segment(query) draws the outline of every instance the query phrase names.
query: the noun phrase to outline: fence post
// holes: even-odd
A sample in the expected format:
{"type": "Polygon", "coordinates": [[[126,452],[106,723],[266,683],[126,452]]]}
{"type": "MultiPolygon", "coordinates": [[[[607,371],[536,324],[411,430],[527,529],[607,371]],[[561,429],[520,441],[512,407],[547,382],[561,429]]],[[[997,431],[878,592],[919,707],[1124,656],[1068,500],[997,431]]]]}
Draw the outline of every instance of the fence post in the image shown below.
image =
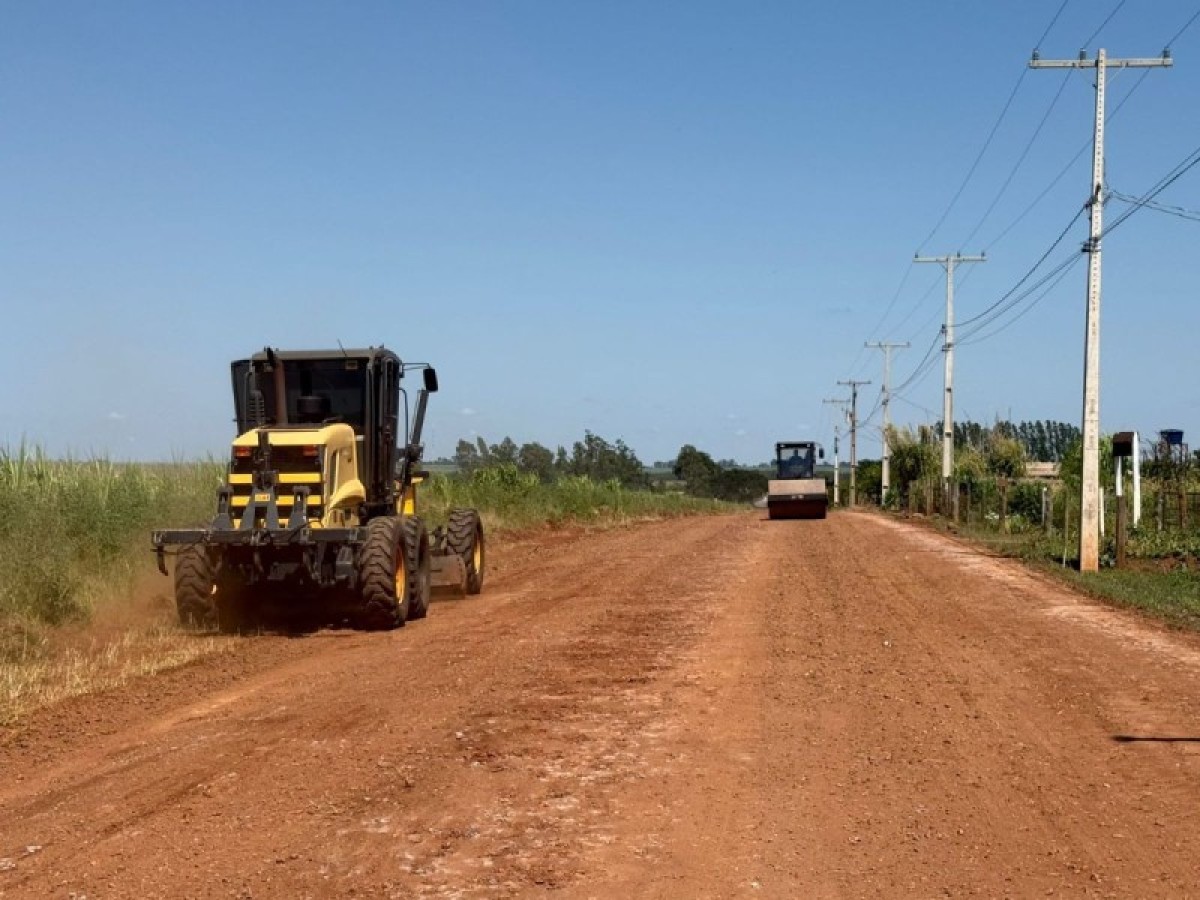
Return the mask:
{"type": "Polygon", "coordinates": [[[1127,505],[1125,493],[1123,491],[1116,499],[1116,568],[1121,569],[1125,568],[1127,529],[1127,505]]]}

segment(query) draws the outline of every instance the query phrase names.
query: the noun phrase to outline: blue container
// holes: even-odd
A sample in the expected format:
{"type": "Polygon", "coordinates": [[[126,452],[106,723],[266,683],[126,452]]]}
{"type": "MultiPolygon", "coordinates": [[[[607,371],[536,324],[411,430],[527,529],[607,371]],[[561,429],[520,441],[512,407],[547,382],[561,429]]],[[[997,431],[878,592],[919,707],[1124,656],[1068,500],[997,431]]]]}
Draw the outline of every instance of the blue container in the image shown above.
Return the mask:
{"type": "Polygon", "coordinates": [[[1171,446],[1179,446],[1183,445],[1184,431],[1176,429],[1169,429],[1160,431],[1160,438],[1167,444],[1171,446]]]}

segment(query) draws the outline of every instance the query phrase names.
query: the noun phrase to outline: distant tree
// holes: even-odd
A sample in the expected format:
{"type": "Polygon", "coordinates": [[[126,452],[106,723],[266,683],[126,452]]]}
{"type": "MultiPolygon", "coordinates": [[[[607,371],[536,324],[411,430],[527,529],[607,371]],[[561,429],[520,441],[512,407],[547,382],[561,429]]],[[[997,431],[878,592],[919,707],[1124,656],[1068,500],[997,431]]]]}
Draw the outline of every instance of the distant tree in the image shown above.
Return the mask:
{"type": "Polygon", "coordinates": [[[554,453],[548,448],[536,442],[522,444],[517,454],[517,465],[521,471],[537,475],[542,482],[550,482],[554,476],[554,453]]]}
{"type": "Polygon", "coordinates": [[[464,439],[460,439],[457,443],[454,458],[454,463],[463,474],[470,474],[481,467],[481,462],[479,452],[475,444],[464,439]]]}
{"type": "Polygon", "coordinates": [[[732,460],[717,462],[707,453],[700,450],[692,444],[682,446],[672,466],[675,477],[685,483],[687,493],[694,496],[715,498],[735,502],[748,502],[763,496],[767,489],[767,476],[762,470],[741,468],[732,460]]]}
{"type": "Polygon", "coordinates": [[[712,496],[714,486],[720,472],[720,468],[710,455],[697,449],[694,445],[688,444],[681,447],[672,468],[676,478],[684,482],[688,493],[697,496],[712,496]]]}
{"type": "Polygon", "coordinates": [[[568,474],[586,476],[598,481],[614,479],[629,487],[649,487],[649,479],[641,462],[631,448],[619,439],[613,444],[587,430],[583,440],[574,443],[566,468],[568,474]]]}
{"type": "Polygon", "coordinates": [[[519,447],[511,438],[506,436],[500,443],[491,445],[489,455],[489,465],[516,465],[518,461],[519,447]]]}

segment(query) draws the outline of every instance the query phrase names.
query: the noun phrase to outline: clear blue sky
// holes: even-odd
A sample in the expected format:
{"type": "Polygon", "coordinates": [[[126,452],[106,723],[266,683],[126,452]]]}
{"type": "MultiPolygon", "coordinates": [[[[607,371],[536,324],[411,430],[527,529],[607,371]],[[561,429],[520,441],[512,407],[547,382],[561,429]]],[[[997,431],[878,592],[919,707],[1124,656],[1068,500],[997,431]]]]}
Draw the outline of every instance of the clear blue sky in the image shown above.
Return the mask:
{"type": "MultiPolygon", "coordinates": [[[[471,3],[6,3],[0,17],[0,293],[6,327],[0,363],[0,445],[28,438],[54,451],[153,459],[223,452],[231,433],[227,361],[262,348],[386,343],[408,359],[433,361],[442,374],[428,429],[431,456],[450,452],[460,435],[569,444],[587,429],[629,442],[646,461],[670,457],[687,441],[722,457],[765,459],[777,438],[831,439],[837,378],[869,378],[863,412],[875,406],[882,356],[859,349],[865,339],[912,340],[894,366],[900,383],[936,338],[944,298],[938,266],[909,266],[913,253],[989,253],[960,284],[959,317],[975,315],[1013,286],[1086,199],[1089,152],[1006,237],[996,238],[1091,137],[1091,74],[1030,71],[974,176],[936,235],[925,241],[971,164],[1061,0],[999,2],[477,2],[471,3]],[[1058,93],[1043,130],[978,234],[967,240],[1058,93]]],[[[1104,429],[1183,427],[1200,446],[1198,222],[1144,209],[1105,242],[1102,417],[1104,429]]],[[[1008,330],[958,352],[958,416],[1079,419],[1085,267],[1081,265],[1008,330]]],[[[1139,195],[1200,144],[1200,21],[1174,43],[1175,69],[1151,72],[1109,126],[1110,186],[1139,195]]],[[[1200,7],[1200,0],[1070,0],[1042,45],[1043,56],[1073,56],[1113,9],[1117,12],[1090,45],[1120,56],[1152,56],[1200,7]]],[[[936,419],[941,393],[940,363],[893,405],[897,421],[936,419]]],[[[1200,209],[1200,166],[1158,196],[1169,205],[1200,209]]],[[[1120,102],[1142,75],[1125,71],[1110,78],[1110,106],[1120,102]]],[[[1071,255],[1086,233],[1081,219],[1049,261],[1071,255]]],[[[877,454],[878,438],[866,429],[862,453],[877,454]]]]}

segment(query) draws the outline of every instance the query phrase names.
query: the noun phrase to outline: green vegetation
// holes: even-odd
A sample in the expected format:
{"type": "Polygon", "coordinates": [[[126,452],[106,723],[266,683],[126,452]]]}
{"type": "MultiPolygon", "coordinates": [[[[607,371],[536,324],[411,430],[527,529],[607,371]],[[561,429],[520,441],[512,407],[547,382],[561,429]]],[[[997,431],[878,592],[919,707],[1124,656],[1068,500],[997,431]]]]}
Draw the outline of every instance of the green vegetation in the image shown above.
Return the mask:
{"type": "Polygon", "coordinates": [[[458,440],[453,461],[460,473],[467,475],[490,468],[511,467],[523,474],[533,475],[540,481],[548,483],[564,477],[585,477],[597,482],[617,481],[627,488],[648,488],[650,480],[645,468],[632,449],[619,438],[613,443],[587,430],[583,439],[574,443],[570,451],[560,445],[555,452],[535,441],[519,445],[509,436],[497,444],[489,444],[482,436],[473,442],[465,439],[458,440]]]}
{"type": "Polygon", "coordinates": [[[766,494],[768,485],[768,475],[759,470],[735,467],[726,461],[717,462],[708,454],[689,444],[681,448],[673,466],[673,475],[684,484],[686,492],[693,497],[705,497],[737,502],[750,502],[766,494]]]}
{"type": "Polygon", "coordinates": [[[21,447],[14,451],[0,449],[0,568],[6,575],[0,583],[0,652],[24,630],[39,625],[56,625],[87,618],[99,596],[113,584],[128,585],[131,577],[150,563],[149,530],[167,521],[198,522],[208,519],[223,467],[212,461],[180,465],[124,465],[105,460],[53,461],[38,449],[21,447]]]}

